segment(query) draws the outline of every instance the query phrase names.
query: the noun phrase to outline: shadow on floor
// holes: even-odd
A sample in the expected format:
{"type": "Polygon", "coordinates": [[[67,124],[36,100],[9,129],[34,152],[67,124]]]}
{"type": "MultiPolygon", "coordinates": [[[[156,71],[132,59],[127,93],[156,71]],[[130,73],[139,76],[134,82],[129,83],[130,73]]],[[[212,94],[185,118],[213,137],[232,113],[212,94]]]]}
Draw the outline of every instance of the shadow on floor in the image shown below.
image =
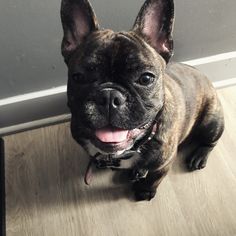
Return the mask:
{"type": "MultiPolygon", "coordinates": [[[[17,195],[23,191],[8,187],[8,202],[14,202],[16,207],[18,207],[16,200],[26,205],[24,207],[29,209],[35,207],[40,203],[40,207],[46,207],[63,204],[89,204],[93,202],[116,201],[120,199],[129,199],[130,201],[134,201],[132,186],[128,179],[127,171],[95,170],[94,173],[94,179],[91,186],[86,186],[83,180],[84,180],[85,170],[88,163],[88,157],[81,147],[76,155],[74,151],[69,149],[63,150],[58,154],[57,158],[53,158],[47,155],[42,152],[42,158],[29,159],[32,158],[23,152],[15,158],[20,164],[14,171],[18,172],[13,175],[13,177],[17,183],[17,187],[25,189],[24,196],[19,196],[17,195]],[[10,199],[12,195],[14,199],[10,199]]],[[[181,149],[172,167],[171,174],[184,174],[188,173],[184,164],[185,149],[181,149]]],[[[43,147],[38,147],[38,150],[43,150],[43,147]]],[[[14,206],[9,209],[14,211],[14,206]]]]}

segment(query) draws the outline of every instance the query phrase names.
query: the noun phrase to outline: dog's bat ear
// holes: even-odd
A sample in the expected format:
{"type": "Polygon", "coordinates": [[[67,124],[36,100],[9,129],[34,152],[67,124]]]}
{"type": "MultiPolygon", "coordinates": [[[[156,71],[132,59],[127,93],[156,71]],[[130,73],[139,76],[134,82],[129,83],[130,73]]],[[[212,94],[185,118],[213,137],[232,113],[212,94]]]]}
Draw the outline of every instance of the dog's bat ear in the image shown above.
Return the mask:
{"type": "Polygon", "coordinates": [[[95,14],[88,0],[62,0],[61,7],[61,18],[63,29],[64,34],[62,42],[62,54],[66,60],[71,53],[83,40],[83,39],[93,31],[97,30],[99,27],[95,14]]]}
{"type": "Polygon", "coordinates": [[[139,13],[136,19],[135,23],[133,27],[133,31],[144,38],[165,60],[168,63],[173,54],[173,41],[172,34],[174,19],[174,4],[173,0],[146,0],[139,13]]]}

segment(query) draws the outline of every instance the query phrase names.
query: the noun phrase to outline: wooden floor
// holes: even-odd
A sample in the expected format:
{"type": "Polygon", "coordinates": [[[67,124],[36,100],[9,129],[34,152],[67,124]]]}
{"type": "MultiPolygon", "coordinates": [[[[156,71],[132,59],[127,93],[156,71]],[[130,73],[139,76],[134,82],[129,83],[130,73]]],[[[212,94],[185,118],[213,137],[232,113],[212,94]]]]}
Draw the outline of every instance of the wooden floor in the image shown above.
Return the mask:
{"type": "Polygon", "coordinates": [[[198,235],[220,236],[236,235],[236,87],[230,87],[218,91],[225,111],[226,127],[223,137],[212,153],[207,166],[204,170],[190,173],[184,169],[183,161],[179,158],[174,164],[171,171],[159,187],[157,197],[150,202],[134,202],[129,187],[120,180],[123,175],[119,172],[113,172],[109,170],[97,172],[90,187],[86,186],[83,182],[83,177],[88,159],[85,153],[71,138],[68,124],[63,124],[21,133],[5,137],[6,158],[5,162],[6,174],[6,222],[7,236],[114,236],[155,236],[170,235],[185,236],[198,235]]]}

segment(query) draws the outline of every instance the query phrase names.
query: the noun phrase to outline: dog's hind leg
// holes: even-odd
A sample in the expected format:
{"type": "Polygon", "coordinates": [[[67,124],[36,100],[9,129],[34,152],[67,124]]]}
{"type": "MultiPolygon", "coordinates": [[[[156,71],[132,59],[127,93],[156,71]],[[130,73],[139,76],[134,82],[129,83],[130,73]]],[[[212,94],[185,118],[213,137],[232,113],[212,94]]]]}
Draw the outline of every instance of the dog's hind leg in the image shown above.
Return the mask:
{"type": "Polygon", "coordinates": [[[215,99],[211,100],[204,109],[200,123],[196,127],[194,137],[194,139],[197,143],[197,147],[193,153],[186,159],[187,168],[192,171],[204,168],[206,165],[208,157],[210,153],[223,133],[224,127],[224,121],[222,109],[219,101],[215,96],[215,99]]]}

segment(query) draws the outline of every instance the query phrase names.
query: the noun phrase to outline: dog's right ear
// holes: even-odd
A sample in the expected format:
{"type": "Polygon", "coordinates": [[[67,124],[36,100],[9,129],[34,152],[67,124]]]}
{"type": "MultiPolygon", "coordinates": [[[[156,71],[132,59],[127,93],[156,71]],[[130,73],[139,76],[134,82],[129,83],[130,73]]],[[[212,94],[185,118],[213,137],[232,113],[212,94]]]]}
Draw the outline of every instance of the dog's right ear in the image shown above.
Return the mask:
{"type": "Polygon", "coordinates": [[[88,0],[62,0],[61,7],[61,18],[63,29],[64,34],[62,42],[61,51],[66,62],[70,55],[83,40],[83,39],[93,31],[98,30],[99,26],[94,12],[88,0]]]}

